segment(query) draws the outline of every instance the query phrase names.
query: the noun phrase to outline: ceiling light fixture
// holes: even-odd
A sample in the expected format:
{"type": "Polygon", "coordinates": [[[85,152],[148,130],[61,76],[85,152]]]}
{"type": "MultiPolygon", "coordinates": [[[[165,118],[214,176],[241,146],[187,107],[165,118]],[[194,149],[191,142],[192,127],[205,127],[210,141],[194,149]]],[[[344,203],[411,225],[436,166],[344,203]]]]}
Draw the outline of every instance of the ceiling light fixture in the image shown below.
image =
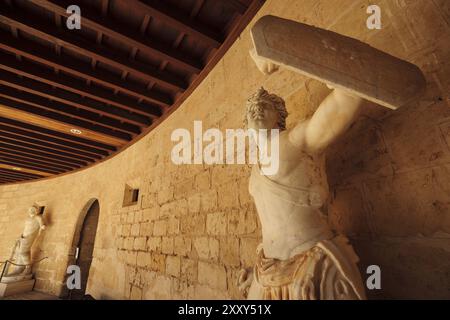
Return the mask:
{"type": "Polygon", "coordinates": [[[16,171],[20,171],[23,169],[16,167],[11,168],[16,171]]]}
{"type": "Polygon", "coordinates": [[[76,128],[70,130],[71,133],[79,135],[82,134],[82,131],[78,129],[74,129],[76,128]]]}

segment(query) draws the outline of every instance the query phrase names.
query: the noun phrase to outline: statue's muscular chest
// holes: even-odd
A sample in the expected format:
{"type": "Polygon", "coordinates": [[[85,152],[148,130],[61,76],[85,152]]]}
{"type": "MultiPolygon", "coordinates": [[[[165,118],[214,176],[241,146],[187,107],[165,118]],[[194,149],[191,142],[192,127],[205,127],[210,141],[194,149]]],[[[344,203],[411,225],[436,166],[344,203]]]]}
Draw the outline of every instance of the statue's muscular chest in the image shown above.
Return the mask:
{"type": "Polygon", "coordinates": [[[307,188],[318,184],[322,185],[326,184],[325,154],[315,155],[311,155],[292,145],[289,141],[287,135],[280,135],[279,158],[279,167],[278,172],[274,175],[268,176],[269,179],[280,184],[296,188],[307,188]]]}
{"type": "Polygon", "coordinates": [[[36,232],[39,228],[39,224],[37,220],[33,218],[28,218],[25,222],[23,234],[25,236],[32,233],[36,232]]]}

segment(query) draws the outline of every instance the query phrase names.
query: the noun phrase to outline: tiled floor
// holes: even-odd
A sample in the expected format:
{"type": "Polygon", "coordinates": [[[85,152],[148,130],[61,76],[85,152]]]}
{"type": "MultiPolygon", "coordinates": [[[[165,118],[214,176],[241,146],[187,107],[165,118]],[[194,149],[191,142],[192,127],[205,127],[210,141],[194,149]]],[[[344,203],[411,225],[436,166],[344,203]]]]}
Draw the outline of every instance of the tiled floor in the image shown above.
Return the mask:
{"type": "Polygon", "coordinates": [[[10,296],[4,298],[0,298],[0,300],[59,300],[59,298],[58,297],[39,292],[35,291],[31,291],[31,292],[10,296]]]}

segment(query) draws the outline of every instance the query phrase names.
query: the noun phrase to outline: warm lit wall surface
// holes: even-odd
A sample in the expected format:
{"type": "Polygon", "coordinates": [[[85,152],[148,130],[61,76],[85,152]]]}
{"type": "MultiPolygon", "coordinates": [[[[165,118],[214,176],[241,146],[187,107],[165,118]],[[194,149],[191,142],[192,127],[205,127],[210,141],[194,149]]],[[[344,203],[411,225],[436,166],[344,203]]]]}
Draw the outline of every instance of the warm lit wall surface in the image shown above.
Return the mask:
{"type": "MultiPolygon", "coordinates": [[[[22,230],[27,208],[36,200],[46,200],[48,227],[35,251],[37,256],[50,256],[36,267],[37,290],[58,294],[63,285],[70,247],[81,210],[90,199],[97,198],[100,204],[100,219],[87,291],[96,298],[154,299],[165,298],[242,298],[235,284],[238,270],[252,265],[260,238],[259,224],[248,190],[249,166],[237,165],[212,166],[204,165],[173,165],[170,159],[170,133],[177,128],[193,129],[193,120],[202,120],[204,129],[215,127],[222,129],[242,127],[245,99],[260,86],[285,98],[290,114],[288,125],[310,114],[329,90],[324,85],[284,70],[268,77],[259,73],[248,54],[251,44],[248,27],[218,65],[185,103],[163,123],[143,139],[112,159],[84,171],[45,181],[0,187],[0,260],[8,259],[12,245],[22,230]],[[138,205],[122,208],[125,183],[141,189],[138,205]]],[[[428,88],[424,98],[395,112],[373,105],[367,106],[362,117],[328,153],[328,167],[331,196],[328,207],[330,223],[350,236],[361,261],[364,279],[367,265],[378,264],[382,272],[382,290],[368,293],[371,298],[450,298],[450,104],[450,7],[447,0],[370,1],[382,8],[382,30],[367,30],[366,25],[368,1],[342,0],[269,0],[249,26],[263,15],[272,14],[329,29],[361,40],[421,67],[428,79],[428,88]]]]}

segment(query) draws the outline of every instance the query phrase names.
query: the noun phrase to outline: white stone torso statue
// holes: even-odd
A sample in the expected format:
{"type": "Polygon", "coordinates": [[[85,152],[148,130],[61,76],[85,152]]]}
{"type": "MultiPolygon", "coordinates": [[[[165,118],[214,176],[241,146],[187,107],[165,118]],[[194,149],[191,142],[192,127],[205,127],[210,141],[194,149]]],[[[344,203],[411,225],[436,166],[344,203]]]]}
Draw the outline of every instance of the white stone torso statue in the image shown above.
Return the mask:
{"type": "Polygon", "coordinates": [[[329,237],[331,232],[328,226],[323,220],[320,210],[328,196],[328,187],[325,170],[325,160],[323,155],[309,155],[288,141],[288,130],[280,133],[280,166],[277,174],[272,176],[265,176],[259,169],[257,165],[253,167],[249,185],[249,190],[254,199],[262,225],[263,241],[265,253],[271,257],[284,260],[314,244],[315,240],[329,237]]]}
{"type": "Polygon", "coordinates": [[[424,90],[426,83],[425,78],[418,67],[384,53],[359,41],[322,29],[274,16],[266,16],[259,19],[251,29],[253,49],[249,52],[259,70],[268,76],[282,67],[326,83],[332,91],[322,102],[310,118],[299,122],[287,131],[285,123],[287,113],[283,99],[266,91],[262,88],[247,101],[246,122],[250,130],[265,130],[278,129],[282,132],[267,139],[268,144],[257,142],[262,154],[272,151],[270,144],[279,139],[279,154],[278,171],[269,175],[266,167],[254,164],[249,183],[249,191],[253,197],[261,224],[263,241],[257,250],[257,257],[252,277],[246,269],[241,272],[238,282],[239,288],[245,292],[249,288],[248,299],[365,299],[365,291],[357,265],[358,258],[345,236],[334,234],[324,218],[320,208],[327,202],[328,192],[324,154],[327,147],[349,128],[358,114],[363,98],[394,110],[418,97],[424,90]]]}
{"type": "Polygon", "coordinates": [[[249,190],[254,199],[261,225],[263,241],[257,251],[257,262],[251,277],[244,271],[240,278],[240,286],[243,291],[251,284],[248,294],[248,299],[364,299],[365,295],[357,265],[358,258],[344,236],[336,235],[327,224],[320,209],[328,198],[328,187],[325,168],[324,150],[331,143],[353,122],[363,99],[354,97],[343,91],[335,90],[325,99],[311,118],[300,122],[292,129],[286,131],[285,120],[287,113],[283,100],[262,88],[248,100],[246,121],[250,129],[279,129],[279,169],[276,174],[268,176],[261,171],[259,164],[253,167],[249,184],[249,190]]]}
{"type": "Polygon", "coordinates": [[[40,209],[37,205],[34,205],[28,209],[28,216],[25,222],[24,228],[21,236],[16,243],[13,256],[14,261],[12,262],[22,266],[14,266],[11,271],[7,272],[6,276],[11,276],[26,275],[31,273],[31,249],[36,239],[42,230],[44,230],[46,226],[45,226],[42,215],[39,213],[40,209]]]}

